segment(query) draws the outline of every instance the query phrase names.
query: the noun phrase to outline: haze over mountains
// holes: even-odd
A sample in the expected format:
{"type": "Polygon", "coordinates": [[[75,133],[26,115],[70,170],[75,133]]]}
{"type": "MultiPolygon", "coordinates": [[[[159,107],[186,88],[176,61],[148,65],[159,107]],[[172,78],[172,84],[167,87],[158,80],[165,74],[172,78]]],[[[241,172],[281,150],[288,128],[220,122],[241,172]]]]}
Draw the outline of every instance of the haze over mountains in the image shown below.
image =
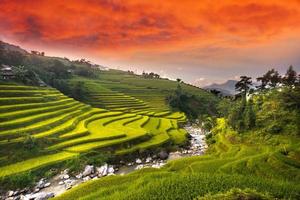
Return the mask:
{"type": "Polygon", "coordinates": [[[212,90],[214,89],[219,91],[224,95],[235,95],[236,93],[235,88],[235,84],[238,82],[235,80],[229,80],[225,82],[220,84],[216,83],[203,87],[205,89],[212,90]]]}

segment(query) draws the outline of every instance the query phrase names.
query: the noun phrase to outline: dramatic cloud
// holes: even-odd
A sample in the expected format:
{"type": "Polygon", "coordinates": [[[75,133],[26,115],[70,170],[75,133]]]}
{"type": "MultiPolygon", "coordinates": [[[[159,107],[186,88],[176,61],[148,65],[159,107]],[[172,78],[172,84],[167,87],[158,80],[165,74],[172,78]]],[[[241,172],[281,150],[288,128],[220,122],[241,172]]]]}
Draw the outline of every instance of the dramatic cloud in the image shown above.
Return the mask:
{"type": "MultiPolygon", "coordinates": [[[[41,48],[54,54],[64,53],[68,55],[73,54],[87,56],[91,59],[113,65],[138,65],[151,70],[159,70],[163,65],[166,72],[174,71],[173,76],[183,73],[190,67],[186,72],[196,71],[199,73],[204,71],[208,72],[208,67],[216,69],[222,67],[238,66],[242,69],[244,64],[248,66],[248,63],[243,63],[248,55],[239,53],[255,52],[262,52],[264,45],[276,48],[278,44],[285,40],[299,42],[300,28],[300,2],[296,0],[283,1],[271,0],[258,1],[250,0],[237,1],[233,0],[216,1],[206,0],[166,1],[154,0],[150,1],[128,0],[75,0],[71,1],[53,0],[0,0],[0,38],[31,48],[41,48]],[[226,58],[229,54],[232,60],[236,54],[237,61],[234,65],[226,58]]],[[[288,50],[289,56],[297,49],[290,43],[281,47],[283,56],[288,50]]],[[[258,56],[265,62],[258,62],[262,65],[270,59],[262,59],[263,54],[258,56]]],[[[286,64],[299,64],[300,62],[290,63],[295,58],[291,60],[286,60],[286,64]]],[[[187,77],[191,81],[193,75],[187,77]]],[[[254,56],[251,62],[255,62],[254,56]]],[[[267,56],[268,52],[262,53],[267,56]]]]}

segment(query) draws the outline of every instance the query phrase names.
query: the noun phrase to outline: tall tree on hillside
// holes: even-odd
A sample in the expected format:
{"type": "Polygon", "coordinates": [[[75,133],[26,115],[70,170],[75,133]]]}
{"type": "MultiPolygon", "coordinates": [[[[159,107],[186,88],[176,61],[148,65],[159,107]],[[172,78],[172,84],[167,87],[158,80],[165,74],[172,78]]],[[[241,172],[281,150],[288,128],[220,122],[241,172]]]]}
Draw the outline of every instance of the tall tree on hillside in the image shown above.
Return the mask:
{"type": "Polygon", "coordinates": [[[247,103],[246,108],[244,112],[244,122],[245,128],[249,129],[253,129],[251,128],[255,127],[256,117],[255,113],[253,109],[253,101],[251,98],[247,103]]]}
{"type": "Polygon", "coordinates": [[[279,71],[277,71],[273,69],[272,69],[270,74],[269,85],[270,87],[275,88],[281,81],[281,77],[278,72],[279,71]]]}
{"type": "Polygon", "coordinates": [[[283,84],[287,86],[292,86],[296,85],[297,79],[297,72],[294,70],[292,65],[290,66],[289,67],[285,75],[282,80],[283,84]]]}
{"type": "Polygon", "coordinates": [[[268,77],[265,75],[261,76],[263,77],[258,77],[256,80],[259,82],[261,82],[261,84],[255,87],[257,88],[257,89],[261,91],[265,90],[267,85],[268,85],[268,77]]]}
{"type": "Polygon", "coordinates": [[[250,87],[252,84],[252,82],[251,77],[243,76],[240,77],[241,80],[236,83],[235,88],[236,90],[240,92],[240,96],[241,94],[243,97],[247,97],[245,96],[249,93],[250,87]]]}

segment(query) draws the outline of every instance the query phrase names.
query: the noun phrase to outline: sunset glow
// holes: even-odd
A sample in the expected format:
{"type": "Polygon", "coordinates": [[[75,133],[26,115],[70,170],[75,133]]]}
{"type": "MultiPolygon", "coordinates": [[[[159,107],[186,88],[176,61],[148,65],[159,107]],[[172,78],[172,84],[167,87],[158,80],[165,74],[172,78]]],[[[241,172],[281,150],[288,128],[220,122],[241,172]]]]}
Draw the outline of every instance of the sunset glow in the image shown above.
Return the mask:
{"type": "Polygon", "coordinates": [[[274,67],[279,70],[284,69],[289,65],[294,65],[295,69],[299,71],[300,63],[299,55],[300,49],[300,1],[296,0],[282,1],[269,0],[259,1],[248,0],[242,1],[227,0],[221,1],[213,1],[209,0],[163,1],[156,0],[148,1],[129,0],[123,1],[98,0],[72,1],[50,0],[35,1],[31,0],[0,0],[0,39],[12,43],[22,46],[30,50],[34,49],[44,51],[49,55],[76,58],[84,57],[100,64],[127,69],[153,71],[172,78],[183,76],[185,81],[200,85],[231,79],[244,73],[252,75],[263,72],[268,68],[274,67]]]}

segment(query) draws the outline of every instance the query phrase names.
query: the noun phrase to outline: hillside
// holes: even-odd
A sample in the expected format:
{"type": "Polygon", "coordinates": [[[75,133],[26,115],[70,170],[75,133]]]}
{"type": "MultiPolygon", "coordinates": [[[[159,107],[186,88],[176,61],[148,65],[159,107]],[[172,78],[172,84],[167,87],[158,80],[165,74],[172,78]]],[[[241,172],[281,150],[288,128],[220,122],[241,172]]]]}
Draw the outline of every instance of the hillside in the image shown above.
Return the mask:
{"type": "MultiPolygon", "coordinates": [[[[274,84],[274,77],[263,76],[268,87],[261,87],[250,95],[251,82],[241,81],[240,97],[234,99],[218,97],[204,90],[182,82],[163,79],[153,73],[138,75],[133,72],[102,68],[83,59],[72,61],[66,58],[48,57],[39,53],[27,53],[18,47],[6,44],[5,48],[0,49],[0,62],[12,68],[10,77],[1,76],[0,87],[0,185],[0,192],[3,197],[8,190],[29,188],[27,195],[39,194],[37,185],[44,179],[48,180],[63,175],[69,177],[60,179],[66,182],[75,177],[82,182],[86,182],[54,198],[57,199],[110,199],[114,200],[137,199],[294,199],[300,198],[300,151],[299,128],[300,110],[299,97],[300,93],[297,73],[290,67],[286,74],[274,84]],[[198,144],[200,154],[189,153],[188,157],[164,162],[170,152],[175,153],[192,150],[192,131],[185,126],[187,123],[197,127],[203,137],[204,144],[198,144]],[[134,172],[129,171],[123,174],[112,176],[76,176],[91,166],[98,170],[105,166],[114,170],[122,166],[134,168],[134,172]],[[140,163],[156,159],[154,164],[139,171],[140,163]],[[203,156],[203,149],[207,148],[206,142],[209,147],[203,156]]],[[[228,81],[225,90],[235,85],[233,81],[228,81]]],[[[64,182],[60,185],[57,180],[57,185],[67,186],[64,190],[71,189],[64,182]]],[[[252,78],[244,76],[245,81],[252,78]]]]}
{"type": "Polygon", "coordinates": [[[293,138],[277,136],[271,139],[250,139],[255,136],[248,135],[242,138],[224,126],[224,120],[220,119],[214,131],[215,135],[216,143],[211,146],[207,155],[182,159],[169,162],[163,169],[145,169],[123,176],[107,177],[94,181],[83,184],[71,190],[60,196],[55,198],[56,200],[69,199],[103,199],[107,200],[144,199],[161,199],[182,199],[182,200],[199,198],[200,199],[226,199],[226,192],[238,188],[244,191],[250,188],[249,196],[246,196],[247,192],[235,192],[233,196],[227,199],[235,199],[240,195],[242,199],[298,199],[300,194],[299,175],[299,138],[293,138]],[[285,144],[289,154],[284,153],[281,144],[285,144]],[[254,191],[260,192],[256,196],[254,191]],[[218,193],[221,198],[216,198],[218,193]]]}
{"type": "Polygon", "coordinates": [[[82,153],[88,153],[95,149],[100,150],[109,147],[114,147],[111,153],[116,154],[120,153],[124,154],[131,152],[148,149],[167,143],[185,144],[185,132],[178,128],[178,123],[185,122],[185,117],[183,113],[159,112],[152,111],[151,115],[143,115],[143,113],[148,113],[147,108],[143,107],[135,113],[128,113],[91,107],[90,105],[84,104],[67,97],[55,89],[13,85],[0,85],[0,92],[1,111],[0,120],[0,131],[1,159],[0,176],[1,178],[29,170],[32,170],[54,164],[66,160],[71,159],[82,153]],[[125,144],[133,144],[128,148],[124,148],[125,144]],[[181,136],[176,138],[171,135],[176,134],[181,136]],[[148,122],[154,125],[148,127],[148,122]],[[157,131],[151,130],[156,127],[157,131]]]}

